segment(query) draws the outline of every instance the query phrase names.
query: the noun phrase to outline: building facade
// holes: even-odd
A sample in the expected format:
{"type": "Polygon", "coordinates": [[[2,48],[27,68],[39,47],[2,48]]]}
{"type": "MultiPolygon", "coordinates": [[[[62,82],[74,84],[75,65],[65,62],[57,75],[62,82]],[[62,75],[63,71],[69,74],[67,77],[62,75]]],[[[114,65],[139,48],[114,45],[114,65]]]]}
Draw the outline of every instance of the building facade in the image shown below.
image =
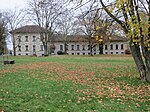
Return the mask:
{"type": "MultiPolygon", "coordinates": [[[[64,39],[57,39],[59,38],[55,37],[56,40],[54,40],[55,50],[54,54],[55,53],[56,55],[58,51],[65,51],[65,44],[66,42],[67,44],[67,54],[72,55],[89,55],[91,54],[90,49],[90,45],[88,41],[89,40],[83,39],[80,38],[85,38],[85,36],[83,37],[79,35],[80,36],[74,36],[68,37],[69,39],[65,42],[64,39]]],[[[93,45],[95,45],[93,49],[92,50],[92,55],[105,54],[126,54],[126,50],[129,50],[129,46],[127,40],[127,38],[118,36],[112,36],[111,39],[112,40],[106,41],[102,44],[101,44],[97,41],[95,40],[93,43],[93,45]],[[102,48],[102,52],[101,50],[102,48]]]]}
{"type": "Polygon", "coordinates": [[[16,33],[14,33],[15,39],[16,51],[16,55],[38,55],[36,56],[44,55],[44,49],[43,44],[40,37],[41,33],[47,32],[45,30],[45,29],[36,25],[26,25],[28,26],[24,26],[15,30],[14,32],[16,33]]]}
{"type": "MultiPolygon", "coordinates": [[[[40,56],[44,55],[44,48],[42,42],[40,38],[41,33],[45,33],[45,29],[35,25],[28,25],[15,30],[15,41],[17,46],[16,53],[18,55],[35,55],[40,56]]],[[[68,55],[90,55],[91,52],[90,51],[89,43],[86,39],[82,39],[85,37],[79,36],[73,36],[73,35],[69,37],[68,38],[67,40],[62,37],[59,36],[61,35],[55,35],[49,44],[49,46],[51,45],[55,46],[52,48],[54,48],[52,53],[57,55],[57,53],[61,51],[65,53],[65,49],[68,55]]],[[[126,50],[129,49],[127,41],[127,39],[122,37],[114,36],[109,42],[105,42],[103,45],[103,52],[100,52],[100,50],[101,44],[95,41],[95,45],[93,49],[92,48],[92,53],[93,55],[102,54],[125,54],[126,50]]],[[[50,47],[49,48],[50,50],[50,47]]]]}
{"type": "MultiPolygon", "coordinates": [[[[103,46],[103,54],[124,54],[127,52],[125,51],[129,49],[128,44],[127,42],[111,42],[109,43],[105,43],[103,46]]],[[[85,42],[72,42],[68,44],[67,54],[72,55],[90,55],[89,43],[85,42]]],[[[54,53],[57,54],[58,51],[65,51],[65,44],[58,42],[56,42],[55,45],[56,48],[54,53]]],[[[92,54],[93,52],[93,55],[101,54],[100,51],[100,46],[98,43],[93,49],[92,54]]]]}

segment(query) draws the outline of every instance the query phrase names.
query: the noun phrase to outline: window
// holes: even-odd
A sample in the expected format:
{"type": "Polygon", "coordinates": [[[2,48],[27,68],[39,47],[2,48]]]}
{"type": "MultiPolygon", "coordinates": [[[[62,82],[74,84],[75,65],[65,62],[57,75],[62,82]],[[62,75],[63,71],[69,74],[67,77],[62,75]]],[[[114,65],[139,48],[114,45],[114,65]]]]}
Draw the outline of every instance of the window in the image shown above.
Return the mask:
{"type": "Polygon", "coordinates": [[[41,51],[45,50],[43,49],[43,45],[40,45],[40,51],[41,51]]]}
{"type": "Polygon", "coordinates": [[[88,45],[88,50],[90,50],[90,45],[88,45]]]}
{"type": "Polygon", "coordinates": [[[96,46],[92,49],[95,51],[96,51],[96,46]]]}
{"type": "Polygon", "coordinates": [[[125,49],[124,48],[124,45],[122,43],[121,45],[121,50],[125,49]]]}
{"type": "Polygon", "coordinates": [[[77,55],[80,55],[80,53],[77,53],[77,55]]]}
{"type": "Polygon", "coordinates": [[[36,52],[36,47],[37,46],[33,45],[33,52],[36,52]]]}
{"type": "Polygon", "coordinates": [[[108,54],[108,52],[105,52],[105,54],[108,54]]]}
{"type": "Polygon", "coordinates": [[[44,39],[43,35],[40,36],[40,41],[43,41],[44,39]]]}
{"type": "Polygon", "coordinates": [[[25,54],[28,55],[28,53],[25,54]]]}
{"type": "Polygon", "coordinates": [[[71,54],[74,55],[74,53],[71,54]]]}
{"type": "Polygon", "coordinates": [[[68,49],[68,45],[66,43],[65,47],[67,51],[68,49]]]}
{"type": "Polygon", "coordinates": [[[25,46],[26,50],[27,52],[28,50],[28,45],[25,46]]]}
{"type": "Polygon", "coordinates": [[[82,50],[85,50],[85,45],[82,45],[82,50]]]}
{"type": "Polygon", "coordinates": [[[119,54],[117,51],[116,54],[119,54]]]}
{"type": "Polygon", "coordinates": [[[80,46],[78,44],[77,46],[77,50],[80,50],[80,46]]]}
{"type": "Polygon", "coordinates": [[[93,54],[96,55],[96,53],[93,54]]]}
{"type": "Polygon", "coordinates": [[[21,46],[18,46],[18,51],[21,51],[21,46]]]}
{"type": "Polygon", "coordinates": [[[121,52],[121,54],[124,54],[124,52],[121,52]]]}
{"type": "Polygon", "coordinates": [[[88,53],[89,56],[91,53],[88,53]]]}
{"type": "Polygon", "coordinates": [[[33,38],[33,42],[36,41],[36,37],[34,35],[33,38]]]}
{"type": "Polygon", "coordinates": [[[108,48],[106,44],[105,46],[105,50],[108,50],[108,48]]]}
{"type": "Polygon", "coordinates": [[[74,50],[74,45],[71,45],[71,50],[74,50]]]}
{"type": "Polygon", "coordinates": [[[63,51],[63,45],[60,45],[60,50],[63,51]]]}
{"type": "Polygon", "coordinates": [[[28,36],[25,36],[25,41],[28,41],[28,36]]]}
{"type": "Polygon", "coordinates": [[[20,55],[22,54],[17,54],[20,55]]]}
{"type": "Polygon", "coordinates": [[[110,53],[113,54],[113,52],[110,53]]]}
{"type": "Polygon", "coordinates": [[[21,36],[18,36],[18,42],[21,42],[21,36]]]}
{"type": "Polygon", "coordinates": [[[85,55],[85,53],[82,54],[85,55]]]}
{"type": "Polygon", "coordinates": [[[116,44],[116,50],[118,50],[118,44],[116,44]]]}
{"type": "Polygon", "coordinates": [[[113,44],[110,45],[110,50],[113,50],[113,44]]]}

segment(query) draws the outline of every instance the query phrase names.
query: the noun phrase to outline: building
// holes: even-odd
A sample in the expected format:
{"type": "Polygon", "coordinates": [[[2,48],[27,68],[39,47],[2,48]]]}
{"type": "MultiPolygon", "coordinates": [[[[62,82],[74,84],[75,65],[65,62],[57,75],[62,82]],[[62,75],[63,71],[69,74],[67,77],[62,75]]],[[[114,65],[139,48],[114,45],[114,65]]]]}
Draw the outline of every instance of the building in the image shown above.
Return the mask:
{"type": "Polygon", "coordinates": [[[129,40],[127,38],[115,35],[116,36],[111,36],[111,37],[110,41],[109,41],[105,43],[104,44],[103,49],[103,53],[106,54],[125,54],[127,49],[128,50],[129,50],[129,46],[127,41],[129,40]]]}
{"type": "MultiPolygon", "coordinates": [[[[67,54],[72,55],[90,55],[91,51],[90,53],[90,49],[89,47],[90,45],[84,34],[84,36],[82,35],[74,35],[76,36],[71,35],[70,37],[69,35],[67,39],[62,38],[64,37],[55,36],[54,40],[53,41],[54,46],[55,44],[55,49],[54,53],[57,54],[58,51],[65,51],[65,44],[67,44],[67,54]]],[[[111,38],[108,42],[108,40],[103,43],[103,45],[99,43],[101,42],[94,40],[92,44],[96,46],[92,49],[92,53],[93,55],[102,54],[125,54],[127,49],[128,50],[129,50],[128,39],[124,37],[118,36],[114,35],[116,36],[111,36],[111,38]],[[102,52],[101,50],[102,48],[102,52]]]]}
{"type": "MultiPolygon", "coordinates": [[[[37,54],[35,55],[40,56],[44,55],[44,48],[42,42],[40,38],[40,34],[46,32],[46,30],[36,25],[26,25],[28,26],[24,26],[15,30],[15,36],[17,48],[16,54],[19,55],[32,55],[37,54]]],[[[47,48],[51,49],[51,53],[56,54],[61,51],[61,52],[65,52],[65,49],[68,55],[90,55],[89,41],[87,40],[85,35],[70,35],[66,37],[68,38],[63,37],[63,35],[58,35],[55,34],[51,40],[51,43],[49,43],[49,47],[47,48]]],[[[125,54],[126,50],[130,48],[128,48],[127,38],[123,37],[116,36],[112,36],[110,40],[105,42],[104,43],[103,45],[98,42],[99,41],[94,40],[93,42],[94,48],[92,49],[92,53],[93,55],[100,54],[125,54]],[[102,47],[102,52],[101,50],[102,47]]]]}
{"type": "Polygon", "coordinates": [[[35,55],[35,54],[39,56],[42,55],[44,55],[44,48],[40,37],[41,33],[45,33],[46,31],[45,29],[36,25],[28,25],[24,26],[13,31],[15,35],[14,34],[15,40],[15,44],[17,48],[16,51],[16,55],[35,55]]]}

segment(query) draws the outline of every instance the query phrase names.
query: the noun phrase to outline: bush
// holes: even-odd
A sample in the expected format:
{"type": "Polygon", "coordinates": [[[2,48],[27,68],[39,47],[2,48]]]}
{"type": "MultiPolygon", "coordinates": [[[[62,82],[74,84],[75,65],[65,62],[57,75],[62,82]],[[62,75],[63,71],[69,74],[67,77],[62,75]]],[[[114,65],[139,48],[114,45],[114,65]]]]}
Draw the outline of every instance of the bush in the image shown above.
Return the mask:
{"type": "Polygon", "coordinates": [[[66,54],[62,51],[58,51],[57,54],[59,55],[63,55],[66,54]]]}
{"type": "Polygon", "coordinates": [[[125,49],[125,54],[131,54],[131,52],[128,48],[126,51],[125,49]]]}
{"type": "Polygon", "coordinates": [[[31,56],[36,57],[37,57],[37,54],[34,54],[31,56]]]}

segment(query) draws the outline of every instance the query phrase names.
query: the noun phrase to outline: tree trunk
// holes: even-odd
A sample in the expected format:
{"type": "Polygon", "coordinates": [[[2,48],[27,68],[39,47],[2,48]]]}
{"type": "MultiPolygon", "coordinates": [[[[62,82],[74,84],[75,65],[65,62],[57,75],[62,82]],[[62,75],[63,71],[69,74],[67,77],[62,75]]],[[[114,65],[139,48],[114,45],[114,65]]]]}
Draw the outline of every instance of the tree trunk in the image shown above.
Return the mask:
{"type": "Polygon", "coordinates": [[[65,41],[64,46],[64,53],[67,54],[67,43],[65,41]]]}
{"type": "Polygon", "coordinates": [[[48,42],[47,33],[41,33],[40,36],[41,40],[43,44],[44,50],[44,56],[48,56],[49,52],[48,54],[48,42]],[[44,37],[44,35],[45,35],[45,36],[44,37]]]}
{"type": "Polygon", "coordinates": [[[99,46],[99,54],[103,54],[103,43],[100,43],[99,46]]]}
{"type": "Polygon", "coordinates": [[[147,50],[149,49],[145,46],[144,41],[143,41],[141,46],[144,59],[145,59],[146,73],[146,80],[150,82],[150,51],[147,50]]]}
{"type": "Polygon", "coordinates": [[[142,57],[139,45],[134,44],[133,46],[131,42],[129,43],[131,52],[136,65],[139,71],[141,81],[142,80],[146,80],[146,67],[142,58],[142,57]]]}
{"type": "Polygon", "coordinates": [[[91,42],[89,40],[89,44],[90,56],[93,56],[93,47],[91,42]]]}
{"type": "Polygon", "coordinates": [[[16,48],[14,43],[13,45],[13,51],[15,57],[16,55],[16,48]]]}
{"type": "Polygon", "coordinates": [[[150,51],[146,51],[146,52],[145,56],[146,54],[145,58],[146,68],[146,80],[150,82],[150,51]]]}
{"type": "MultiPolygon", "coordinates": [[[[147,48],[145,55],[145,60],[147,69],[146,80],[150,82],[150,52],[147,48]]],[[[150,7],[150,3],[149,5],[149,10],[148,17],[149,15],[148,25],[149,23],[148,32],[148,41],[149,39],[150,40],[150,7]]],[[[150,42],[149,41],[148,45],[149,50],[150,49],[150,42]]]]}
{"type": "Polygon", "coordinates": [[[48,56],[48,47],[45,43],[44,46],[44,56],[48,56]]]}
{"type": "Polygon", "coordinates": [[[90,55],[93,56],[93,53],[92,46],[90,46],[90,55]]]}
{"type": "Polygon", "coordinates": [[[13,44],[13,53],[15,57],[16,55],[16,41],[14,36],[14,32],[12,35],[13,37],[12,36],[13,44]]]}

